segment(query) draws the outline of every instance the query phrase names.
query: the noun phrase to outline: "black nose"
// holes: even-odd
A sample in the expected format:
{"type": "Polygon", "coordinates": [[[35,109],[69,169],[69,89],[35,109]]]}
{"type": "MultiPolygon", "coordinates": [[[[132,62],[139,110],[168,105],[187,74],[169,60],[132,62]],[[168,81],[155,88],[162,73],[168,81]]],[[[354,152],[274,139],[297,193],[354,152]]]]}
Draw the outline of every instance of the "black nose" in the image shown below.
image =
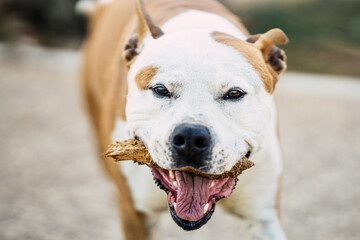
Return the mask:
{"type": "Polygon", "coordinates": [[[186,165],[180,167],[184,167],[187,165],[192,166],[199,165],[206,158],[209,153],[209,150],[211,146],[211,137],[210,132],[208,128],[204,126],[199,124],[194,124],[184,123],[177,126],[174,130],[169,139],[172,147],[177,158],[181,162],[186,165]],[[198,164],[194,163],[197,162],[198,164]]]}

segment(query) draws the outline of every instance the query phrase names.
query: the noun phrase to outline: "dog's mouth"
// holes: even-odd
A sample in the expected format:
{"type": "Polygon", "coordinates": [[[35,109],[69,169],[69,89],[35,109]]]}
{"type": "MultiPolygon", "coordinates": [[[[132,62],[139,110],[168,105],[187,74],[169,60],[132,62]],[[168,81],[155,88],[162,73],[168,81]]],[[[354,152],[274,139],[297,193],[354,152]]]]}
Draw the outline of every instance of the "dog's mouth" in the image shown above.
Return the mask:
{"type": "Polygon", "coordinates": [[[167,193],[170,213],[174,221],[185,230],[195,230],[206,224],[211,217],[215,209],[215,205],[218,200],[230,196],[236,184],[236,180],[232,178],[226,178],[214,180],[182,171],[172,170],[167,170],[159,168],[151,168],[156,184],[167,193]]]}

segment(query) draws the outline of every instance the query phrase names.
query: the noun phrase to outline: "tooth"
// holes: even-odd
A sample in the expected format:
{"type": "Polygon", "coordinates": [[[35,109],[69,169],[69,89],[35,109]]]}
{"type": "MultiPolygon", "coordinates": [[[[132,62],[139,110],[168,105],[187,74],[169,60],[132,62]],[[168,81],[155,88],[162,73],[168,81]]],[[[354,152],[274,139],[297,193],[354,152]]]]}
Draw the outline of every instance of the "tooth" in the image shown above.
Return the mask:
{"type": "Polygon", "coordinates": [[[208,210],[209,206],[208,202],[204,207],[204,213],[203,211],[204,215],[208,210]]]}
{"type": "Polygon", "coordinates": [[[212,188],[215,184],[214,180],[213,182],[212,180],[210,187],[208,188],[212,188]]]}
{"type": "Polygon", "coordinates": [[[176,202],[174,202],[173,204],[175,211],[176,209],[176,202]]]}
{"type": "Polygon", "coordinates": [[[177,181],[173,181],[173,185],[177,188],[178,186],[177,181]]]}
{"type": "Polygon", "coordinates": [[[174,172],[171,170],[169,170],[169,175],[171,179],[174,179],[175,175],[174,177],[174,172]]]}

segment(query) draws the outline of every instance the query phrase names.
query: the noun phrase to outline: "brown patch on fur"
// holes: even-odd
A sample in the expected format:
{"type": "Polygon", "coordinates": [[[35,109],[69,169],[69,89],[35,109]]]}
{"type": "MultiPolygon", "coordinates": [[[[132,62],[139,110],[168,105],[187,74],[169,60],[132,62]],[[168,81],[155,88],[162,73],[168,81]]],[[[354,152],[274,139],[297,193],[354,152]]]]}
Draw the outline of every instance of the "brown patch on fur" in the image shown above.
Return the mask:
{"type": "Polygon", "coordinates": [[[240,52],[248,61],[260,75],[264,84],[265,88],[269,93],[273,93],[275,85],[277,78],[271,74],[266,64],[261,51],[257,48],[253,44],[236,38],[230,35],[224,33],[218,32],[214,32],[210,35],[214,38],[214,40],[218,42],[226,45],[232,47],[240,52]]]}
{"type": "MultiPolygon", "coordinates": [[[[98,142],[98,149],[99,153],[105,152],[110,142],[115,120],[119,118],[125,120],[125,110],[127,90],[127,69],[125,60],[121,57],[126,41],[132,34],[136,25],[135,7],[133,2],[129,1],[115,1],[106,5],[99,6],[92,17],[89,26],[87,40],[84,47],[83,82],[88,108],[98,142]]],[[[119,165],[114,162],[112,158],[102,157],[101,159],[104,167],[113,181],[118,193],[118,206],[120,215],[123,220],[121,222],[124,232],[125,238],[133,240],[142,240],[146,239],[147,233],[144,215],[135,208],[132,195],[128,185],[119,165]]]]}
{"type": "Polygon", "coordinates": [[[148,88],[150,82],[158,72],[158,67],[148,66],[138,72],[135,77],[135,82],[137,86],[140,90],[144,90],[148,88]]]}
{"type": "Polygon", "coordinates": [[[257,35],[252,35],[248,36],[248,38],[246,40],[247,42],[254,43],[260,38],[261,34],[255,34],[257,35]]]}
{"type": "Polygon", "coordinates": [[[213,32],[212,35],[215,41],[232,47],[240,52],[259,73],[263,81],[266,91],[271,94],[275,91],[275,86],[278,80],[278,75],[282,73],[286,68],[286,56],[283,50],[282,50],[272,45],[277,44],[284,44],[288,42],[286,35],[279,29],[272,29],[265,33],[251,36],[245,42],[228,34],[220,32],[213,32]]]}
{"type": "MultiPolygon", "coordinates": [[[[286,70],[287,65],[286,64],[286,57],[285,52],[281,49],[273,45],[270,50],[269,54],[267,57],[267,61],[271,66],[274,71],[279,75],[286,70]]],[[[261,36],[261,34],[256,34],[258,35],[252,35],[247,38],[246,41],[251,43],[255,43],[261,36]]]]}
{"type": "Polygon", "coordinates": [[[276,28],[270,30],[265,33],[260,35],[259,39],[255,42],[255,46],[264,54],[264,57],[267,57],[269,55],[270,51],[272,45],[276,45],[285,44],[289,42],[288,38],[287,37],[282,30],[276,28]]]}
{"type": "Polygon", "coordinates": [[[282,50],[273,48],[273,45],[287,44],[289,41],[287,37],[284,32],[280,29],[275,28],[270,30],[263,34],[261,34],[259,38],[254,44],[262,53],[268,65],[269,70],[274,76],[278,75],[286,69],[286,55],[282,50]]]}

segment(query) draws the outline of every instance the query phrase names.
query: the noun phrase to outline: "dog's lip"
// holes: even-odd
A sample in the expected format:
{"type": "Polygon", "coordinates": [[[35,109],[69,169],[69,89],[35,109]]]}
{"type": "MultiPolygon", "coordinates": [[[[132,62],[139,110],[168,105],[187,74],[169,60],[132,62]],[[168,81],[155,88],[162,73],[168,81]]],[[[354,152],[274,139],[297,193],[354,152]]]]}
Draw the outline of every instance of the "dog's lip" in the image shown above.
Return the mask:
{"type": "Polygon", "coordinates": [[[178,226],[187,231],[190,231],[198,229],[207,223],[210,219],[215,210],[216,202],[222,198],[220,198],[214,197],[209,200],[208,205],[209,206],[207,210],[200,219],[193,221],[186,220],[179,217],[176,211],[176,204],[174,201],[174,197],[170,191],[168,194],[168,204],[170,213],[172,218],[178,226]]]}
{"type": "Polygon", "coordinates": [[[172,218],[175,222],[179,226],[183,229],[187,231],[190,231],[198,229],[208,222],[210,219],[215,210],[215,203],[214,203],[212,208],[204,214],[202,218],[196,221],[190,221],[182,219],[177,215],[175,209],[173,205],[172,206],[170,202],[168,203],[170,214],[172,218]]]}

